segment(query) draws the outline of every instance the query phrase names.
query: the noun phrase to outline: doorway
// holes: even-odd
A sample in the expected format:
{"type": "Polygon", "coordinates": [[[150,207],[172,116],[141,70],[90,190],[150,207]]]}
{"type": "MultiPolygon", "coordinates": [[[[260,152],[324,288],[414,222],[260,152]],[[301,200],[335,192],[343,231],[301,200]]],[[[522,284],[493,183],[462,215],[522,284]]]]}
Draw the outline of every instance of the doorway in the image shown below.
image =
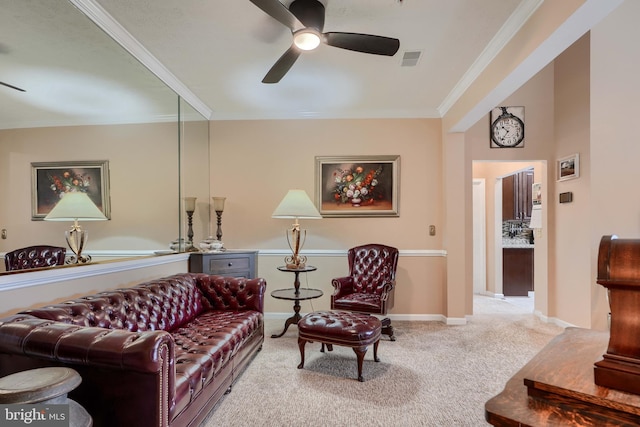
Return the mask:
{"type": "MultiPolygon", "coordinates": [[[[487,295],[491,297],[504,299],[503,288],[503,244],[502,237],[503,233],[502,208],[502,178],[533,167],[535,172],[533,181],[545,183],[544,177],[547,172],[545,161],[516,161],[512,162],[488,161],[476,161],[472,162],[473,174],[472,192],[473,262],[473,293],[487,295]],[[483,197],[480,181],[484,181],[485,185],[483,197]]],[[[544,240],[535,245],[536,281],[535,286],[537,292],[540,287],[542,299],[546,294],[546,261],[547,251],[543,246],[547,244],[544,240]]],[[[523,297],[513,297],[520,298],[533,312],[534,302],[534,296],[541,297],[537,293],[523,297]]]]}

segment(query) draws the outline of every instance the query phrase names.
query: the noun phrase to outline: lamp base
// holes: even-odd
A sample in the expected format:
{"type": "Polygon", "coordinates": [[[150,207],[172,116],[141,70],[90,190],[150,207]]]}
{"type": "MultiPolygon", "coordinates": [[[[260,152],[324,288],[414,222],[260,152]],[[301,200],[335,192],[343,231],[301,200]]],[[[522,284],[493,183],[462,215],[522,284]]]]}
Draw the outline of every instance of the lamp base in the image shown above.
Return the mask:
{"type": "Polygon", "coordinates": [[[80,226],[76,223],[71,229],[65,232],[66,241],[74,255],[69,256],[65,261],[65,264],[83,264],[91,262],[91,256],[89,255],[82,254],[82,251],[88,239],[88,233],[86,230],[82,230],[80,226]]]}
{"type": "Polygon", "coordinates": [[[296,255],[291,255],[293,256],[289,256],[285,257],[285,264],[288,269],[301,269],[305,268],[306,264],[307,258],[306,256],[296,255]]]}
{"type": "Polygon", "coordinates": [[[74,255],[68,256],[65,260],[65,264],[71,265],[78,264],[83,264],[90,263],[92,259],[90,255],[80,254],[81,255],[75,254],[74,255]]]}

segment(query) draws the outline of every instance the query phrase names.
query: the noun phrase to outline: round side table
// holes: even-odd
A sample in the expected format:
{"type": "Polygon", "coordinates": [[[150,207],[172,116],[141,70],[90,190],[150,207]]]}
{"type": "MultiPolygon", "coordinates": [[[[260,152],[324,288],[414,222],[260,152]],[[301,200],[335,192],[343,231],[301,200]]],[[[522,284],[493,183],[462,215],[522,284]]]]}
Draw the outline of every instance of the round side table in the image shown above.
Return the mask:
{"type": "Polygon", "coordinates": [[[76,388],[82,381],[80,375],[73,369],[62,367],[45,367],[19,372],[0,378],[0,404],[69,404],[69,427],[89,427],[93,425],[92,418],[83,407],[76,402],[67,398],[67,393],[76,388]]]}
{"type": "Polygon", "coordinates": [[[323,292],[318,289],[300,289],[300,285],[299,274],[315,271],[317,268],[313,266],[307,266],[300,268],[290,268],[285,266],[281,266],[276,269],[285,272],[290,272],[295,274],[294,283],[294,288],[278,289],[271,292],[272,298],[294,301],[294,314],[285,321],[285,325],[283,331],[279,334],[272,334],[270,338],[275,338],[282,337],[286,332],[290,325],[297,325],[297,323],[302,317],[299,313],[301,308],[300,301],[314,299],[323,296],[323,292]]]}

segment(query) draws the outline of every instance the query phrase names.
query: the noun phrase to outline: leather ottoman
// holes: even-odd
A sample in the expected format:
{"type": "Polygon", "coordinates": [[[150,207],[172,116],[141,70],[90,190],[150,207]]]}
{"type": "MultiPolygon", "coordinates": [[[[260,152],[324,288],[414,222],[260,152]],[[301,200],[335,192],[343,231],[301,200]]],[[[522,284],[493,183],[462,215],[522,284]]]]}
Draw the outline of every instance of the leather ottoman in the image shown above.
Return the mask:
{"type": "Polygon", "coordinates": [[[364,381],[362,374],[362,367],[365,354],[369,345],[374,344],[374,360],[379,363],[380,359],[377,356],[377,350],[381,334],[381,321],[375,317],[367,314],[335,311],[320,311],[307,314],[298,322],[298,343],[301,355],[301,361],[297,368],[302,369],[304,366],[305,346],[307,342],[322,342],[322,352],[326,343],[329,351],[332,351],[332,345],[336,345],[352,347],[357,356],[358,376],[359,381],[364,381]]]}

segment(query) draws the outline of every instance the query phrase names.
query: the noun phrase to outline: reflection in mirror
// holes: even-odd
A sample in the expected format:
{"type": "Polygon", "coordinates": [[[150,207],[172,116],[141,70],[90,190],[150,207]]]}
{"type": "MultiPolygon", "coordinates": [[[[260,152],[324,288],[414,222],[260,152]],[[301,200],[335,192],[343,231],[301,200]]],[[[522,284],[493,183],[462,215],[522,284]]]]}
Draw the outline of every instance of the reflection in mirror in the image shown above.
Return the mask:
{"type": "Polygon", "coordinates": [[[208,237],[211,233],[211,207],[209,173],[209,122],[184,100],[180,98],[180,132],[179,136],[180,146],[180,167],[181,187],[180,191],[182,203],[180,212],[181,216],[180,224],[182,224],[180,237],[188,242],[188,228],[184,198],[189,197],[195,197],[195,209],[193,215],[193,224],[192,228],[193,234],[192,250],[197,250],[200,242],[208,237]]]}
{"type": "Polygon", "coordinates": [[[84,224],[90,235],[87,251],[97,261],[152,254],[156,251],[168,250],[171,242],[184,235],[181,200],[182,191],[191,191],[198,197],[197,226],[199,239],[209,223],[203,204],[208,198],[208,122],[82,13],[66,0],[32,0],[5,3],[0,18],[3,35],[0,47],[0,80],[25,89],[25,93],[0,85],[0,184],[4,200],[0,205],[0,230],[5,230],[0,239],[0,253],[27,246],[44,244],[66,246],[65,233],[70,224],[31,220],[32,187],[31,162],[109,161],[111,220],[84,224]],[[190,171],[183,181],[181,171],[190,171]],[[184,117],[180,119],[179,109],[183,109],[184,117]]]}

